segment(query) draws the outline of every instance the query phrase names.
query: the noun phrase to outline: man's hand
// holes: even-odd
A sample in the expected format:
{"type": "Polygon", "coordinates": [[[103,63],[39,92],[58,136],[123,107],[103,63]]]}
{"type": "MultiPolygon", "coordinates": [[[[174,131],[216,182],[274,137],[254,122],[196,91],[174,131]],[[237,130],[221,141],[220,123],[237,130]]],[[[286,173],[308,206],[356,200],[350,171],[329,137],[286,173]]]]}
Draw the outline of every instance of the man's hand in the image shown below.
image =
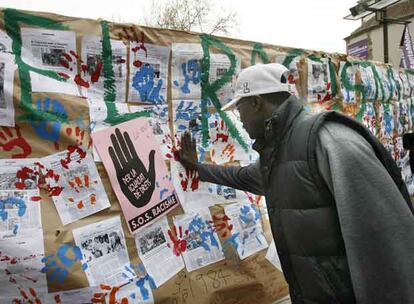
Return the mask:
{"type": "Polygon", "coordinates": [[[186,132],[181,136],[181,148],[178,152],[179,156],[179,160],[182,165],[186,168],[192,170],[197,170],[198,158],[197,156],[196,145],[195,139],[192,139],[190,133],[186,132]]]}

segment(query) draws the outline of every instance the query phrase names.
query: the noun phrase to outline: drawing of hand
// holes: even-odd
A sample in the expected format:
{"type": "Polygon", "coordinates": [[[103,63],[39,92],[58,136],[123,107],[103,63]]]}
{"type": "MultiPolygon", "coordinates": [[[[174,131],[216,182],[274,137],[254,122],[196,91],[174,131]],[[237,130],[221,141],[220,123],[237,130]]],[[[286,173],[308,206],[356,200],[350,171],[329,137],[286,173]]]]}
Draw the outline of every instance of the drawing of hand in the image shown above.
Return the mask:
{"type": "Polygon", "coordinates": [[[109,147],[108,150],[116,171],[117,178],[122,192],[132,205],[138,208],[142,207],[149,203],[155,188],[155,179],[156,179],[154,158],[155,154],[155,150],[151,150],[149,154],[149,166],[147,170],[138,155],[128,133],[124,131],[123,136],[118,128],[115,129],[115,134],[111,134],[110,138],[113,146],[109,147]]]}
{"type": "Polygon", "coordinates": [[[32,150],[31,146],[27,142],[21,135],[20,128],[16,125],[14,129],[15,130],[15,134],[12,133],[13,128],[3,127],[1,132],[0,130],[0,147],[5,151],[12,151],[17,148],[21,148],[21,153],[15,153],[10,156],[13,158],[25,158],[31,154],[32,150]]]}
{"type": "Polygon", "coordinates": [[[34,129],[37,135],[43,139],[48,140],[55,143],[59,140],[61,126],[62,124],[62,119],[67,117],[67,113],[62,103],[55,99],[51,102],[51,98],[46,97],[43,102],[39,99],[37,100],[36,105],[36,109],[40,112],[48,112],[53,114],[56,118],[52,121],[44,119],[39,121],[30,120],[30,124],[34,129]]]}

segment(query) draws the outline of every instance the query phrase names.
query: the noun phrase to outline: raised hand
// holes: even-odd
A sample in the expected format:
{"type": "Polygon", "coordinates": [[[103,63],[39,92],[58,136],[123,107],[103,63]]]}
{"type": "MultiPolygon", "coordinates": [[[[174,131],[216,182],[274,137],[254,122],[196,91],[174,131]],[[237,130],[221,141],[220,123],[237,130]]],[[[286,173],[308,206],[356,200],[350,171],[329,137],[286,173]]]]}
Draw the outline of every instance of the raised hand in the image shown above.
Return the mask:
{"type": "Polygon", "coordinates": [[[128,133],[124,131],[123,136],[118,128],[116,128],[115,133],[110,136],[113,146],[109,147],[108,150],[116,171],[118,181],[121,189],[126,198],[130,201],[131,204],[138,208],[142,207],[149,203],[155,188],[155,177],[156,179],[154,159],[155,150],[151,150],[149,154],[149,166],[147,170],[138,156],[128,133]]]}
{"type": "Polygon", "coordinates": [[[178,159],[183,166],[187,169],[193,170],[197,170],[198,159],[197,155],[195,139],[192,139],[190,133],[186,132],[182,135],[181,140],[181,148],[178,152],[179,157],[178,159]]]}

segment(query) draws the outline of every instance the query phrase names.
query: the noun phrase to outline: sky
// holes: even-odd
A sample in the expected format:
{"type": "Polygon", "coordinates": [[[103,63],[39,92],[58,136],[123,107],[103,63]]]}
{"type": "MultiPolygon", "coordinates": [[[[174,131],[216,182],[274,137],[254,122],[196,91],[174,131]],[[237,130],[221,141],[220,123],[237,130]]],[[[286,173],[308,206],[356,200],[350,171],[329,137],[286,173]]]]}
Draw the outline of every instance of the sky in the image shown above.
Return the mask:
{"type": "MultiPolygon", "coordinates": [[[[357,0],[256,0],[252,1],[240,0],[221,0],[218,5],[228,10],[234,10],[238,15],[238,25],[232,36],[235,38],[295,48],[302,48],[320,51],[346,53],[346,45],[343,39],[360,25],[360,21],[353,21],[343,20],[344,16],[349,15],[349,8],[356,5],[357,0]]],[[[101,18],[111,21],[120,22],[129,22],[142,25],[145,17],[149,13],[151,0],[118,0],[114,1],[100,0],[0,0],[0,7],[49,12],[68,16],[90,18],[94,19],[101,18]]]]}

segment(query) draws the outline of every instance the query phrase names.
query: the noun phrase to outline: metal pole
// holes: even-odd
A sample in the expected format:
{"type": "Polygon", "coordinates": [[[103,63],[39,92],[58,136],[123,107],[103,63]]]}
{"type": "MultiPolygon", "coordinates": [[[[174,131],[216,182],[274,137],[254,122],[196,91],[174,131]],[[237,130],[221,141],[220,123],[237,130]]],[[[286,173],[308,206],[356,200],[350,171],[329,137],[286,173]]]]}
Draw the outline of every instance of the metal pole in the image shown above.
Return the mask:
{"type": "Polygon", "coordinates": [[[388,23],[386,14],[386,10],[384,9],[382,12],[383,31],[383,35],[384,53],[384,63],[389,63],[389,59],[388,44],[388,23]]]}

